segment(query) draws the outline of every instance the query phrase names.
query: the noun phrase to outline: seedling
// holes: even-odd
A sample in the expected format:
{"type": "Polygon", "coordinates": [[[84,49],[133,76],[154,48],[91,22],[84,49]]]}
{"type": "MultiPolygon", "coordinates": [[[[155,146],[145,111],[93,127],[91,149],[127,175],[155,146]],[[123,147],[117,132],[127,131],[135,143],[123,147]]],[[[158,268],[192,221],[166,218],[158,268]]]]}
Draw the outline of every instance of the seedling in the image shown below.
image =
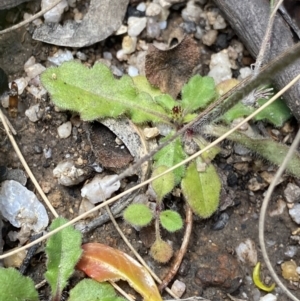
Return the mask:
{"type": "MultiPolygon", "coordinates": [[[[108,117],[119,118],[123,116],[129,117],[134,122],[138,124],[149,122],[156,124],[165,124],[169,129],[169,135],[158,142],[163,143],[187,123],[195,119],[198,113],[218,98],[218,93],[212,78],[195,75],[184,86],[181,93],[181,100],[176,100],[167,94],[163,94],[157,89],[151,86],[145,77],[139,76],[132,78],[126,75],[119,79],[115,79],[109,68],[102,64],[96,64],[90,69],[77,62],[68,62],[59,67],[51,67],[42,74],[42,83],[50,94],[54,103],[59,107],[73,111],[78,112],[83,120],[91,121],[108,117]]],[[[152,256],[160,262],[167,262],[171,256],[156,256],[164,251],[172,255],[169,245],[162,240],[159,229],[160,225],[169,231],[173,232],[182,228],[183,223],[178,213],[170,210],[166,211],[161,210],[164,197],[171,192],[176,185],[181,187],[183,197],[192,209],[194,213],[203,218],[209,218],[218,208],[221,182],[216,170],[211,162],[219,150],[215,148],[206,152],[186,166],[182,166],[152,182],[151,186],[156,195],[156,209],[154,213],[144,205],[131,205],[125,210],[124,215],[125,220],[132,224],[140,227],[148,225],[155,218],[156,240],[151,249],[152,256]]],[[[153,158],[152,171],[152,176],[158,175],[180,162],[187,157],[184,146],[188,143],[194,143],[200,150],[208,144],[202,136],[190,129],[183,137],[178,137],[155,154],[153,158]]],[[[278,126],[289,118],[290,114],[283,103],[279,100],[257,118],[266,120],[278,126]]],[[[255,109],[251,107],[238,104],[222,117],[228,123],[238,116],[247,116],[255,109]]],[[[270,148],[275,146],[273,141],[265,139],[264,147],[251,148],[255,151],[259,150],[260,155],[275,163],[278,157],[270,148]]],[[[214,125],[205,128],[208,134],[219,136],[220,128],[214,125]]],[[[250,145],[248,137],[233,137],[232,139],[242,144],[250,145]]],[[[263,101],[259,99],[258,104],[263,101]]]]}

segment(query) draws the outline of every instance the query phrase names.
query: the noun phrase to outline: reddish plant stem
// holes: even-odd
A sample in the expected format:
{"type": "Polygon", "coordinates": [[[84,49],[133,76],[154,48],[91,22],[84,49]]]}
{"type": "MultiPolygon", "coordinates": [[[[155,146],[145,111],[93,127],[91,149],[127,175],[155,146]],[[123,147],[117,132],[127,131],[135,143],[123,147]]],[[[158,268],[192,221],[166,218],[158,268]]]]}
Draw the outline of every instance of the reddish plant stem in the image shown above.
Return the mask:
{"type": "Polygon", "coordinates": [[[171,268],[170,269],[168,273],[164,278],[159,286],[159,290],[161,291],[167,287],[167,286],[172,280],[176,274],[179,268],[184,256],[186,253],[191,234],[192,230],[193,217],[193,213],[191,209],[187,203],[186,205],[186,222],[185,220],[186,226],[185,231],[182,243],[180,250],[179,250],[171,268]]]}

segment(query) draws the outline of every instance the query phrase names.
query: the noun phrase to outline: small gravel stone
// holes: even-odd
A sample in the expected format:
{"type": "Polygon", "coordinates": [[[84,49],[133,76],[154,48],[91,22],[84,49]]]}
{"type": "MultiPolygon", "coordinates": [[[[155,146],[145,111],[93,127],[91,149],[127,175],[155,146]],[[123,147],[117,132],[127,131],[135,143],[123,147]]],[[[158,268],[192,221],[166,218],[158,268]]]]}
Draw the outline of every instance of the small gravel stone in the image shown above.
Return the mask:
{"type": "Polygon", "coordinates": [[[160,133],[158,128],[157,127],[149,128],[145,127],[147,128],[144,128],[143,132],[144,132],[145,137],[147,140],[150,139],[157,137],[160,133]]]}
{"type": "Polygon", "coordinates": [[[203,35],[202,40],[203,44],[209,46],[213,45],[216,41],[217,39],[218,31],[216,30],[210,30],[208,31],[203,35]]]}
{"type": "Polygon", "coordinates": [[[222,51],[212,55],[211,57],[210,68],[208,75],[214,78],[216,84],[217,84],[227,79],[233,78],[232,77],[231,64],[226,50],[222,50],[222,51]]]}
{"type": "Polygon", "coordinates": [[[34,56],[32,56],[25,62],[24,66],[24,70],[27,74],[26,68],[27,69],[35,64],[36,60],[34,56]]]}
{"type": "Polygon", "coordinates": [[[43,151],[42,147],[38,145],[35,145],[34,148],[34,152],[37,154],[41,154],[43,151]]]}
{"type": "Polygon", "coordinates": [[[243,156],[248,155],[250,152],[251,151],[240,144],[235,144],[234,146],[234,150],[236,154],[243,156]]]}
{"type": "Polygon", "coordinates": [[[39,63],[35,64],[33,64],[33,65],[26,68],[26,70],[24,66],[25,72],[26,72],[28,77],[31,79],[37,76],[38,75],[39,75],[45,70],[47,69],[42,65],[39,63]]]}
{"type": "Polygon", "coordinates": [[[43,95],[45,95],[47,92],[45,88],[41,86],[38,87],[31,85],[27,87],[27,91],[31,94],[37,99],[41,99],[43,95]]]}
{"type": "Polygon", "coordinates": [[[88,60],[87,59],[87,58],[86,54],[80,51],[78,51],[77,53],[76,51],[76,56],[79,60],[84,61],[88,60]]]}
{"type": "Polygon", "coordinates": [[[134,53],[134,55],[133,56],[132,54],[128,60],[128,64],[134,66],[139,70],[139,74],[141,75],[145,75],[145,59],[147,52],[148,51],[141,51],[134,53]]]}
{"type": "Polygon", "coordinates": [[[196,27],[196,33],[195,31],[194,37],[199,40],[202,39],[202,38],[204,34],[204,33],[201,27],[199,26],[196,27]]]}
{"type": "Polygon", "coordinates": [[[114,65],[113,64],[110,68],[112,72],[115,76],[121,77],[123,74],[123,72],[118,68],[114,65]]]}
{"type": "Polygon", "coordinates": [[[215,44],[216,49],[222,50],[223,49],[227,48],[228,46],[228,39],[227,34],[220,33],[222,34],[218,34],[215,44]]]}
{"type": "MultiPolygon", "coordinates": [[[[21,78],[16,79],[13,81],[17,84],[18,88],[18,94],[21,95],[24,91],[25,89],[28,85],[28,79],[23,77],[21,78]]],[[[11,87],[11,83],[10,82],[9,87],[11,87]]]]}
{"type": "Polygon", "coordinates": [[[182,23],[180,26],[184,31],[185,32],[188,34],[190,34],[196,32],[196,24],[194,22],[190,22],[186,21],[187,22],[182,23]]]}
{"type": "Polygon", "coordinates": [[[298,251],[298,247],[293,245],[288,246],[286,248],[286,252],[285,250],[284,255],[290,258],[293,258],[296,254],[298,251]]]}
{"type": "Polygon", "coordinates": [[[48,224],[48,216],[45,208],[43,204],[39,202],[35,194],[31,191],[17,182],[12,180],[8,180],[1,183],[0,197],[0,209],[2,216],[8,220],[14,226],[20,228],[32,230],[36,232],[39,232],[45,228],[48,224]]]}
{"type": "Polygon", "coordinates": [[[128,27],[127,26],[122,24],[118,30],[116,31],[115,35],[121,35],[127,33],[128,29],[128,27]]]}
{"type": "Polygon", "coordinates": [[[126,35],[123,39],[122,44],[123,53],[125,54],[129,54],[133,53],[136,49],[137,41],[137,37],[127,36],[126,35]]]}
{"type": "Polygon", "coordinates": [[[111,182],[113,182],[117,177],[117,175],[108,175],[103,177],[98,175],[96,175],[90,182],[85,184],[81,190],[81,196],[88,199],[91,203],[95,204],[104,201],[111,196],[111,194],[118,190],[120,187],[120,181],[115,181],[112,185],[111,182]]]}
{"type": "Polygon", "coordinates": [[[59,184],[66,186],[71,186],[76,185],[86,180],[87,176],[87,175],[83,169],[76,168],[73,161],[71,159],[67,159],[58,163],[56,167],[54,168],[53,172],[53,176],[57,179],[59,184]]]}
{"type": "Polygon", "coordinates": [[[146,6],[145,2],[142,2],[138,4],[136,8],[138,10],[142,12],[145,12],[146,10],[146,6]]]}
{"type": "Polygon", "coordinates": [[[228,26],[227,25],[224,18],[220,15],[218,15],[213,25],[213,28],[216,30],[224,29],[228,26]]]}
{"type": "Polygon", "coordinates": [[[123,61],[128,60],[128,56],[125,54],[124,53],[123,49],[119,49],[121,50],[117,51],[116,56],[117,59],[122,62],[123,61]]]}
{"type": "Polygon", "coordinates": [[[193,22],[197,24],[199,23],[203,11],[199,6],[194,3],[194,1],[189,1],[187,4],[186,9],[185,7],[182,11],[182,17],[184,21],[193,22]]]}
{"type": "Polygon", "coordinates": [[[134,37],[136,37],[145,29],[147,21],[147,18],[145,17],[140,18],[136,17],[129,17],[128,20],[128,35],[134,37]]]}
{"type": "Polygon", "coordinates": [[[67,50],[64,51],[60,49],[60,50],[57,51],[52,57],[48,57],[48,61],[49,61],[55,65],[60,66],[63,62],[72,60],[74,59],[73,55],[71,51],[67,50]]]}
{"type": "Polygon", "coordinates": [[[260,298],[259,301],[275,301],[277,300],[277,296],[274,295],[269,293],[269,294],[266,295],[260,298]]]}
{"type": "Polygon", "coordinates": [[[71,135],[72,129],[72,125],[70,121],[69,121],[65,123],[64,123],[57,128],[58,134],[60,138],[65,139],[63,138],[67,138],[71,135]]]}
{"type": "MultiPolygon", "coordinates": [[[[68,4],[66,0],[64,0],[59,3],[53,8],[51,10],[44,14],[44,18],[46,23],[58,23],[61,19],[61,17],[64,11],[68,6],[68,4]]],[[[51,0],[42,0],[41,4],[41,8],[42,10],[50,6],[54,2],[51,0]]]]}
{"type": "Polygon", "coordinates": [[[284,191],[284,195],[288,203],[293,203],[298,201],[299,203],[300,199],[300,188],[296,185],[292,183],[288,183],[288,184],[285,190],[284,191]]]}
{"type": "Polygon", "coordinates": [[[128,75],[132,77],[139,75],[139,72],[137,68],[133,66],[129,66],[128,69],[128,75]]]}
{"type": "Polygon", "coordinates": [[[159,25],[161,30],[165,30],[167,27],[167,21],[166,20],[164,21],[159,22],[159,25]]]}
{"type": "Polygon", "coordinates": [[[154,18],[148,18],[147,25],[147,33],[148,37],[153,38],[158,38],[160,35],[161,30],[160,25],[154,18]]]}
{"type": "Polygon", "coordinates": [[[106,60],[112,60],[113,58],[113,57],[111,53],[112,52],[103,52],[103,58],[106,60]]]}
{"type": "Polygon", "coordinates": [[[289,208],[289,213],[291,217],[294,221],[295,223],[300,224],[300,204],[298,203],[296,204],[290,209],[289,208]]]}
{"type": "Polygon", "coordinates": [[[247,77],[252,74],[252,72],[251,68],[247,67],[243,67],[245,68],[242,68],[239,70],[240,74],[239,78],[237,79],[241,80],[245,79],[247,77]]]}
{"type": "Polygon", "coordinates": [[[40,114],[40,109],[39,104],[37,104],[30,107],[30,108],[25,111],[25,114],[31,122],[37,122],[42,116],[41,112],[40,114]]]}
{"type": "Polygon", "coordinates": [[[176,294],[179,298],[183,295],[186,289],[186,285],[182,281],[176,280],[175,280],[171,288],[171,291],[176,294]]]}
{"type": "Polygon", "coordinates": [[[159,4],[151,2],[148,6],[146,10],[146,16],[151,17],[153,17],[157,16],[161,13],[162,9],[162,8],[159,4]]]}
{"type": "Polygon", "coordinates": [[[182,0],[160,0],[158,1],[160,5],[164,8],[168,8],[173,5],[173,4],[182,2],[182,0]]]}
{"type": "Polygon", "coordinates": [[[47,146],[43,149],[44,156],[46,159],[50,159],[52,156],[52,149],[47,146]]]}
{"type": "Polygon", "coordinates": [[[254,241],[248,238],[247,239],[239,244],[235,249],[237,257],[241,262],[246,263],[251,265],[249,266],[255,266],[257,262],[258,257],[257,256],[257,251],[256,246],[254,241]]]}

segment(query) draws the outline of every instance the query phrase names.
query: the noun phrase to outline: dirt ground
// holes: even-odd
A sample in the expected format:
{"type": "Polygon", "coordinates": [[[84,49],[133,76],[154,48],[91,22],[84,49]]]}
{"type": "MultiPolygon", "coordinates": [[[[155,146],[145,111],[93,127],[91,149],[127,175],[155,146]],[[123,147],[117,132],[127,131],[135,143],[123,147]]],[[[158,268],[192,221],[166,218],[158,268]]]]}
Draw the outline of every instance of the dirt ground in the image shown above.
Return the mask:
{"type": "MultiPolygon", "coordinates": [[[[258,252],[258,261],[262,262],[261,279],[267,284],[273,283],[261,256],[258,238],[258,218],[265,191],[269,186],[260,174],[264,171],[273,174],[276,168],[252,154],[242,156],[235,153],[233,144],[225,141],[222,145],[223,150],[214,161],[223,180],[223,189],[220,206],[225,209],[214,214],[211,218],[204,220],[194,217],[193,230],[187,253],[175,278],[184,282],[187,287],[183,297],[200,296],[214,301],[229,300],[228,293],[243,300],[257,300],[264,295],[251,281],[253,268],[248,261],[242,262],[238,260],[235,249],[242,242],[249,238],[253,241],[258,252]],[[248,185],[254,181],[262,188],[255,191],[248,185]]],[[[26,89],[20,97],[19,112],[16,118],[8,118],[17,132],[15,139],[30,168],[52,204],[60,215],[70,220],[78,215],[81,198],[80,190],[82,185],[67,187],[58,184],[53,177],[53,170],[59,162],[68,157],[75,161],[77,165],[89,170],[91,178],[95,173],[90,167],[97,159],[94,154],[87,135],[89,131],[85,123],[69,112],[63,112],[56,109],[48,96],[36,100],[26,89]],[[57,127],[70,119],[73,127],[71,136],[65,139],[58,138],[57,127]],[[43,116],[36,122],[31,122],[23,112],[35,103],[40,105],[39,113],[43,116]],[[51,156],[47,159],[44,153],[51,149],[51,156]]],[[[26,29],[22,29],[0,38],[0,66],[8,73],[10,81],[24,75],[23,64],[32,55],[36,58],[36,62],[46,65],[47,57],[56,52],[59,47],[31,40],[32,24],[26,29]],[[2,51],[5,45],[6,51],[2,51]]],[[[299,247],[297,241],[291,239],[291,233],[298,227],[290,218],[286,207],[279,213],[270,216],[269,212],[275,212],[283,198],[283,191],[289,182],[298,183],[298,181],[287,175],[277,187],[268,210],[266,224],[265,239],[269,256],[276,271],[281,278],[280,263],[290,259],[284,254],[290,245],[299,247]]],[[[119,225],[138,252],[161,278],[166,274],[171,264],[161,265],[157,263],[150,257],[146,241],[152,238],[150,230],[145,237],[145,233],[137,231],[118,218],[119,225]]],[[[130,253],[111,223],[107,223],[84,235],[84,241],[101,242],[130,253]]],[[[0,165],[12,169],[23,168],[3,130],[0,130],[0,165]]],[[[112,36],[100,43],[81,49],[88,57],[100,55],[105,51],[110,51],[114,56],[117,50],[121,48],[121,37],[112,36]]],[[[44,279],[43,274],[45,270],[45,257],[43,253],[39,253],[34,256],[26,273],[37,283],[44,279]]],[[[183,199],[170,195],[165,202],[166,208],[177,208],[184,217],[183,199]]],[[[174,234],[162,233],[171,242],[175,251],[179,249],[184,231],[174,234]]],[[[12,227],[6,222],[3,231],[5,243],[4,250],[9,250],[14,244],[8,241],[4,234],[12,227]]],[[[42,300],[48,300],[49,288],[45,286],[39,290],[42,300]]],[[[300,298],[297,285],[289,283],[283,279],[286,285],[300,298]]],[[[69,287],[75,284],[82,275],[79,271],[71,279],[69,287]]],[[[282,294],[280,289],[276,288],[274,294],[278,294],[278,300],[289,300],[282,294]]],[[[28,180],[27,188],[36,192],[33,184],[28,180]]],[[[172,11],[169,19],[177,18],[177,11],[172,11]]],[[[297,263],[300,259],[299,250],[293,258],[297,263]]],[[[115,143],[115,137],[108,135],[111,143],[115,143]]],[[[209,47],[207,53],[215,52],[214,47],[209,47]]],[[[114,59],[117,66],[123,68],[121,63],[114,59]]],[[[163,293],[164,300],[170,298],[167,294],[163,293]]],[[[269,125],[265,125],[268,130],[273,130],[269,125]]],[[[133,293],[125,284],[120,284],[133,293]]],[[[209,68],[207,62],[202,69],[209,68]]],[[[292,127],[296,128],[295,123],[291,122],[292,127]]],[[[2,110],[7,116],[7,109],[2,110]]],[[[50,212],[48,217],[53,218],[50,212]]],[[[130,179],[131,184],[135,181],[130,179]]]]}

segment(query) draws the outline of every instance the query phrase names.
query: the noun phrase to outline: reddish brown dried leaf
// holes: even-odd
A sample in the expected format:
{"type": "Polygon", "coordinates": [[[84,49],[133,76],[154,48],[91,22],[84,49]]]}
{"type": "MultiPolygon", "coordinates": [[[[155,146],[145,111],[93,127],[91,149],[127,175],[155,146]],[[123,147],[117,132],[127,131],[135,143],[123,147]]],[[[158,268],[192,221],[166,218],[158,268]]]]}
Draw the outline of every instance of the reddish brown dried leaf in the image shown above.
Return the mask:
{"type": "Polygon", "coordinates": [[[82,246],[83,250],[83,254],[77,266],[77,268],[85,272],[90,277],[100,282],[106,281],[111,280],[109,281],[125,280],[138,292],[143,296],[145,301],[163,301],[156,286],[148,271],[135,260],[125,253],[121,251],[99,243],[89,243],[82,246]]]}
{"type": "Polygon", "coordinates": [[[146,77],[152,85],[159,87],[162,92],[170,94],[175,99],[188,79],[192,76],[193,70],[199,62],[200,56],[199,48],[195,40],[189,36],[185,36],[182,41],[175,46],[167,50],[161,50],[152,45],[149,45],[148,52],[146,56],[145,69],[146,77]]]}

